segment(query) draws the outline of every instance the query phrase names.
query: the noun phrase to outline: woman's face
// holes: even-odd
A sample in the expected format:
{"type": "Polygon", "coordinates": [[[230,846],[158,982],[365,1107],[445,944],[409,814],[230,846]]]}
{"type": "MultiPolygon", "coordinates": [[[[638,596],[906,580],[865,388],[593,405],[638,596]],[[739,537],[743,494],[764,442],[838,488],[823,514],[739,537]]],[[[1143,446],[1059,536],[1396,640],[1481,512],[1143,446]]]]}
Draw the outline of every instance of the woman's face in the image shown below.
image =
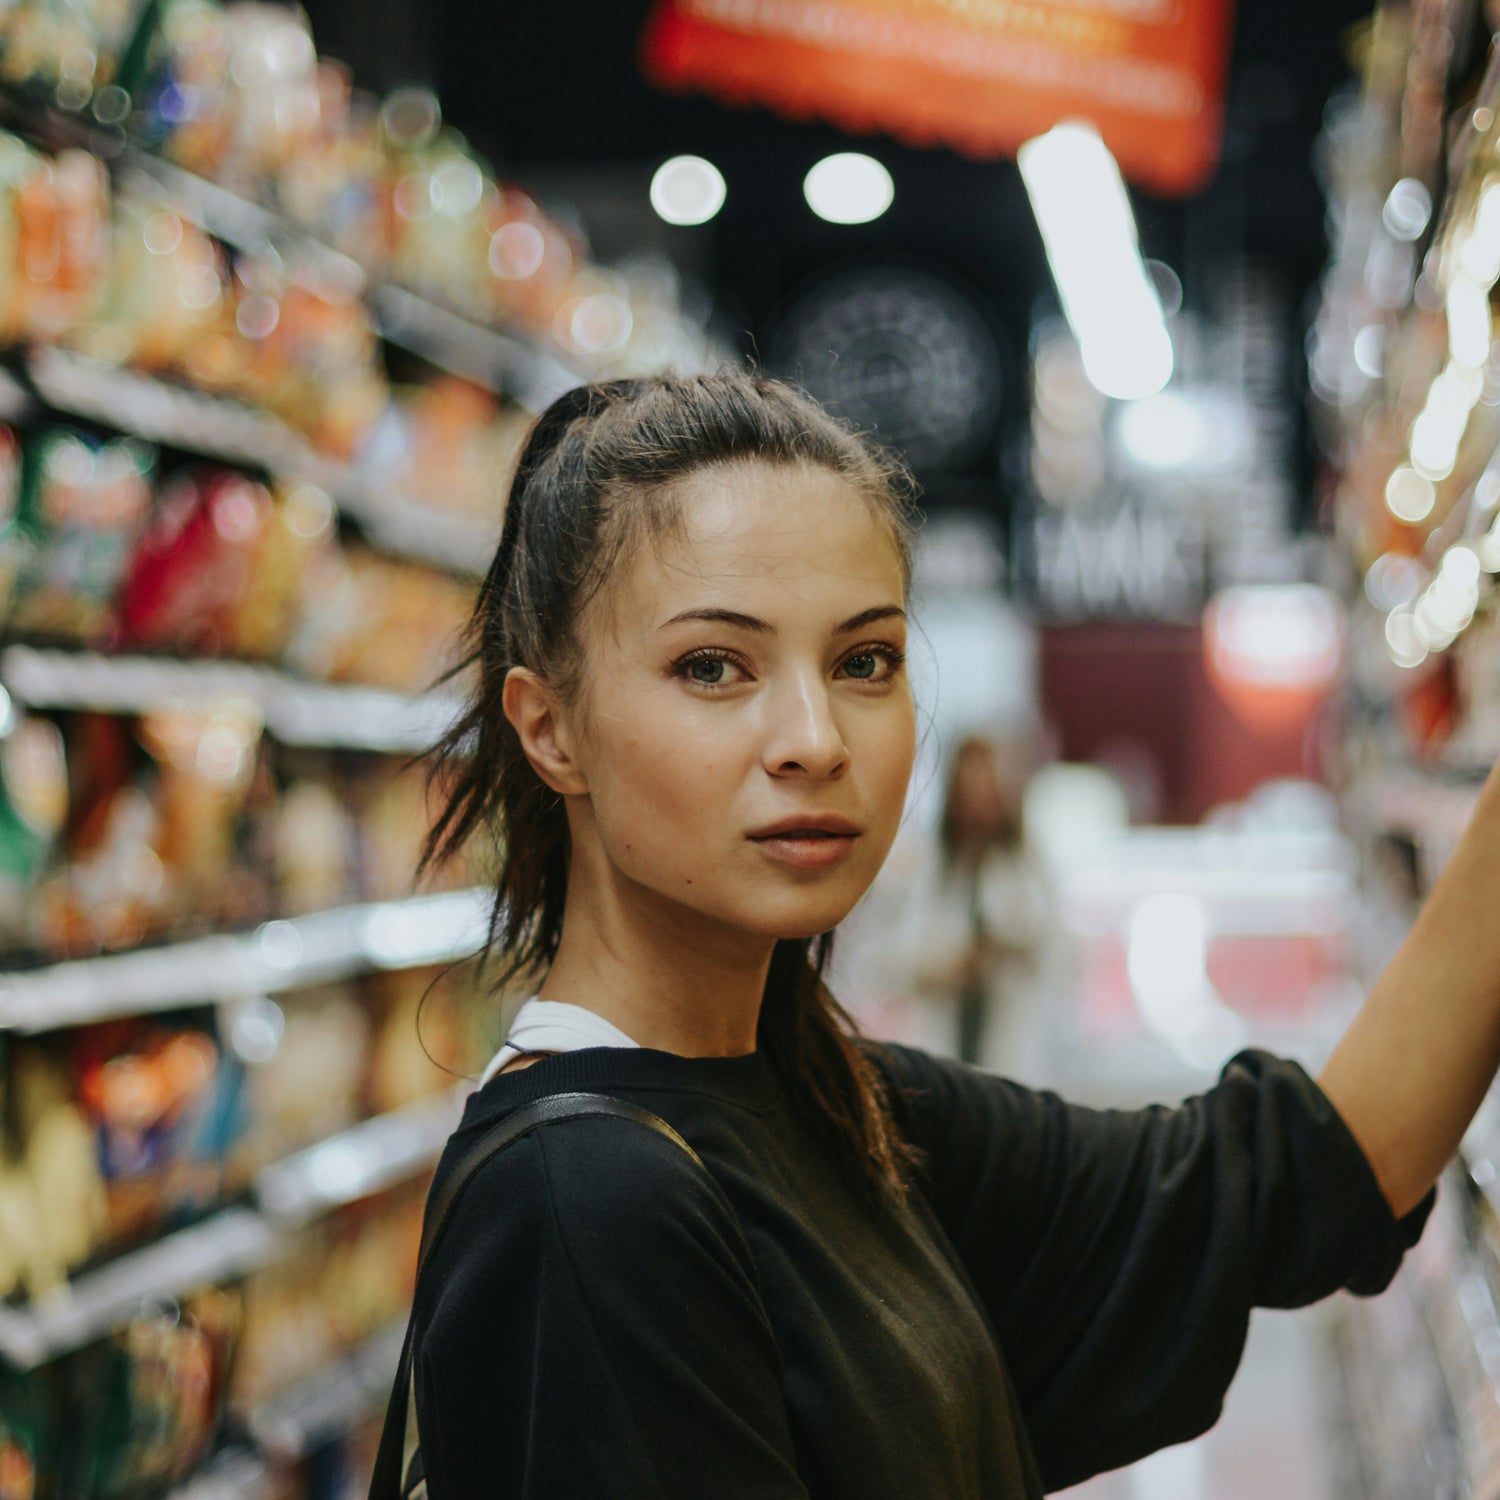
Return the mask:
{"type": "Polygon", "coordinates": [[[680,486],[681,525],[662,543],[634,547],[614,573],[585,623],[586,677],[575,755],[587,782],[586,806],[572,808],[574,857],[618,896],[762,938],[806,937],[837,925],[868,887],[889,850],[902,813],[914,752],[914,709],[904,665],[906,626],[900,558],[888,527],[852,485],[821,469],[747,462],[697,474],[680,486]]]}

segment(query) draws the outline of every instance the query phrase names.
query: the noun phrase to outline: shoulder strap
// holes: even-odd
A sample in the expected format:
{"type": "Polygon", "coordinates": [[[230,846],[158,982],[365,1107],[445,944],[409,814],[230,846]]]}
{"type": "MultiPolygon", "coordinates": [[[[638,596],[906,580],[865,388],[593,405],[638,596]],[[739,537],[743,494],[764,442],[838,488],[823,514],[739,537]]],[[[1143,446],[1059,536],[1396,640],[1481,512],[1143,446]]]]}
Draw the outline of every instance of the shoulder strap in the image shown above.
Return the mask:
{"type": "MultiPolygon", "coordinates": [[[[457,1164],[427,1208],[418,1261],[418,1281],[462,1190],[477,1170],[507,1145],[542,1124],[588,1114],[613,1115],[636,1121],[673,1141],[706,1171],[697,1153],[669,1123],[643,1107],[609,1095],[587,1092],[570,1092],[545,1096],[511,1113],[482,1136],[457,1164]]],[[[403,1488],[402,1464],[408,1417],[407,1406],[412,1377],[415,1316],[409,1319],[397,1374],[388,1406],[369,1494],[371,1500],[401,1500],[403,1488]]]]}

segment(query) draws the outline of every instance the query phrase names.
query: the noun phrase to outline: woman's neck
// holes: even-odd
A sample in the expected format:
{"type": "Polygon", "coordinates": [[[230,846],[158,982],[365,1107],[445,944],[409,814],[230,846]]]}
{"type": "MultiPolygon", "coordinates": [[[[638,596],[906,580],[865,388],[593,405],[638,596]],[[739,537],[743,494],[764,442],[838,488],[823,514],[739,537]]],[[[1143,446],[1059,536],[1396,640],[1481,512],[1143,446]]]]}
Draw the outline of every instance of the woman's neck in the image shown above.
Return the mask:
{"type": "Polygon", "coordinates": [[[633,898],[616,890],[606,901],[574,891],[571,881],[558,952],[538,991],[540,999],[580,1005],[606,1018],[639,1045],[689,1056],[737,1056],[755,1051],[760,1007],[775,940],[721,927],[697,912],[655,899],[633,898]]]}

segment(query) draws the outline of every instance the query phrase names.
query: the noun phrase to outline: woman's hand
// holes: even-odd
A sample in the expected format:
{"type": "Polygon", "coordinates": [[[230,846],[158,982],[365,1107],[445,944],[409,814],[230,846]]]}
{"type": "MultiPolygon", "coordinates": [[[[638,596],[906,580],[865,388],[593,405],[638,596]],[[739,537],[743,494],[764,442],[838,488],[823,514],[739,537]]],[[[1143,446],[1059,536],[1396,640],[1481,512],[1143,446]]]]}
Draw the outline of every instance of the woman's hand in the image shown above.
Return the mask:
{"type": "Polygon", "coordinates": [[[1403,942],[1324,1068],[1318,1080],[1365,1151],[1390,1206],[1399,1217],[1416,1206],[1453,1155],[1500,1065],[1500,769],[1498,765],[1486,782],[1469,826],[1403,942]]]}

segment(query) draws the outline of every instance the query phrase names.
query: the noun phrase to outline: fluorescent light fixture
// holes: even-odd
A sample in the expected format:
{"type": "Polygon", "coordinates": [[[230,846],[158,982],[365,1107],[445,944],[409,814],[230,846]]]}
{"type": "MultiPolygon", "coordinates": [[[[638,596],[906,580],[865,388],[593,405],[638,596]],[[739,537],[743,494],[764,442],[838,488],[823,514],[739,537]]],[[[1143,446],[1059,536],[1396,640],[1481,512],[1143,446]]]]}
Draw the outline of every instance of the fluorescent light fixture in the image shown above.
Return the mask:
{"type": "Polygon", "coordinates": [[[653,176],[650,188],[650,202],[657,215],[667,223],[679,226],[691,226],[706,223],[718,213],[726,199],[726,183],[720,171],[709,161],[696,155],[680,155],[663,162],[653,176]]]}
{"type": "Polygon", "coordinates": [[[894,184],[889,172],[882,163],[864,154],[849,152],[828,156],[812,166],[804,181],[804,194],[812,211],[826,221],[839,224],[858,224],[875,220],[890,207],[894,197],[894,184]]]}
{"type": "Polygon", "coordinates": [[[1105,395],[1124,400],[1145,398],[1163,390],[1173,371],[1173,352],[1160,301],[1143,263],[1132,209],[1116,162],[1094,127],[1081,123],[1064,123],[1022,145],[1017,158],[1067,320],[1079,344],[1087,378],[1105,395]]]}

